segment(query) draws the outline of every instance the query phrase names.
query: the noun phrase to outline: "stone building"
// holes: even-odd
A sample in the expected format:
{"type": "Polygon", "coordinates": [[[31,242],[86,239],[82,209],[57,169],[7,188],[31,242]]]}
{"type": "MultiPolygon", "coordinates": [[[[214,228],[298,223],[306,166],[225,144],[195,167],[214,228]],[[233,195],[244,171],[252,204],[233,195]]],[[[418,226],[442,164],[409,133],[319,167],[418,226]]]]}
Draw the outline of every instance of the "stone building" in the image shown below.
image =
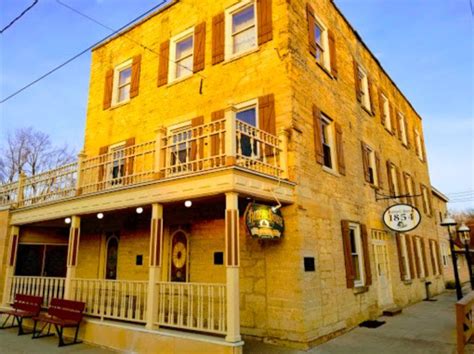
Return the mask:
{"type": "Polygon", "coordinates": [[[17,183],[0,186],[3,219],[0,227],[3,303],[9,303],[17,292],[45,293],[45,305],[55,295],[86,302],[87,319],[80,335],[88,341],[116,348],[141,351],[157,346],[161,351],[240,352],[246,335],[303,349],[320,343],[390,309],[403,307],[426,297],[425,283],[430,280],[432,294],[444,290],[436,217],[433,212],[427,157],[424,146],[422,119],[334,3],[329,0],[204,0],[180,0],[171,2],[93,49],[84,146],[77,162],[33,177],[21,176],[17,183]],[[417,207],[422,212],[419,227],[402,235],[386,228],[381,216],[390,205],[403,202],[417,207]],[[263,229],[249,227],[249,210],[257,210],[255,219],[263,229]],[[283,237],[276,231],[284,220],[283,237]]]}

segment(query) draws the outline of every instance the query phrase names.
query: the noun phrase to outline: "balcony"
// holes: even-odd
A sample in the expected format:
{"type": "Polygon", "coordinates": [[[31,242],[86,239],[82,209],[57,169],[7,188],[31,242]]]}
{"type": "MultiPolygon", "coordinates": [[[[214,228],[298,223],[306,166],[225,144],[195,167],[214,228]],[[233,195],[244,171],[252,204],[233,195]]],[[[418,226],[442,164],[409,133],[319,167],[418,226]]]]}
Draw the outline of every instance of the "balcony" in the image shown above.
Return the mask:
{"type": "Polygon", "coordinates": [[[21,176],[17,182],[0,185],[0,206],[8,206],[12,208],[28,208],[95,194],[127,189],[156,182],[189,177],[229,168],[234,168],[280,181],[287,179],[287,132],[281,132],[278,137],[236,119],[232,108],[226,112],[225,118],[200,125],[172,130],[162,127],[157,130],[155,140],[128,146],[91,158],[80,153],[78,161],[31,177],[21,176]]]}

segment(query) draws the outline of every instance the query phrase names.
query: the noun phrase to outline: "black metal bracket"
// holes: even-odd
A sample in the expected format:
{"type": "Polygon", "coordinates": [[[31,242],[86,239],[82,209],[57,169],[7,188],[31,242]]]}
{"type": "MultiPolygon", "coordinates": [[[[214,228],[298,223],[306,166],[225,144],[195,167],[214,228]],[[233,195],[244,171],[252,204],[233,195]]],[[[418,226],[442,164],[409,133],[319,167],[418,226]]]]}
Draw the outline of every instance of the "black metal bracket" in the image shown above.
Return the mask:
{"type": "Polygon", "coordinates": [[[376,190],[375,191],[375,200],[377,201],[384,200],[388,200],[400,198],[411,198],[422,197],[422,194],[411,195],[409,194],[391,196],[393,195],[387,195],[380,193],[376,190]]]}

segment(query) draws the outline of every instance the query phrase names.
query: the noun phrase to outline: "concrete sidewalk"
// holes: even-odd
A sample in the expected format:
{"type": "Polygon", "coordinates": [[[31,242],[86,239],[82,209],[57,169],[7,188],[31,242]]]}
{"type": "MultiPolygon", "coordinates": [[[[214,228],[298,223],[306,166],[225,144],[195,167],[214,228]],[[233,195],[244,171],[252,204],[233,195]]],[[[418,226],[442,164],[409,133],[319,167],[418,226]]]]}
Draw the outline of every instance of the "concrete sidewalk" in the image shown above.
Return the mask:
{"type": "MultiPolygon", "coordinates": [[[[393,317],[380,317],[379,321],[386,321],[385,324],[375,329],[364,328],[358,327],[347,333],[305,352],[296,350],[279,347],[254,341],[246,341],[244,348],[244,354],[300,354],[304,353],[319,354],[397,354],[455,354],[456,346],[455,319],[455,292],[448,291],[436,297],[437,302],[421,302],[404,309],[401,315],[393,317]]],[[[470,345],[464,353],[474,354],[474,346],[470,345]]]]}

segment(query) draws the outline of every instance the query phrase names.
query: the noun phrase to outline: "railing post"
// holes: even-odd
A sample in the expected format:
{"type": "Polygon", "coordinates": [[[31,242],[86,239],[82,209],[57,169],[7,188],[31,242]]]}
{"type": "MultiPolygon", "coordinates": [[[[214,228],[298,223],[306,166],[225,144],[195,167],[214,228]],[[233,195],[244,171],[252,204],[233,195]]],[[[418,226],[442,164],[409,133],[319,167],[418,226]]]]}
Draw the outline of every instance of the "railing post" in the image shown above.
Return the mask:
{"type": "Polygon", "coordinates": [[[76,276],[76,271],[78,259],[80,238],[80,223],[81,221],[80,216],[72,216],[69,237],[68,246],[67,267],[67,271],[65,283],[64,298],[67,299],[72,299],[72,281],[76,276]]]}
{"type": "Polygon", "coordinates": [[[237,138],[236,115],[236,109],[232,106],[225,110],[225,145],[226,161],[225,163],[228,167],[236,164],[237,156],[237,138]]]}
{"type": "Polygon", "coordinates": [[[26,178],[26,176],[24,172],[20,172],[18,182],[17,201],[17,206],[20,207],[24,199],[24,186],[26,178]]]}
{"type": "Polygon", "coordinates": [[[20,231],[18,226],[10,226],[10,239],[8,252],[8,261],[7,266],[5,272],[5,278],[3,298],[3,304],[7,305],[11,296],[10,292],[11,290],[11,280],[14,275],[16,260],[18,246],[19,240],[19,233],[20,231]]]}
{"type": "Polygon", "coordinates": [[[280,148],[280,152],[279,156],[281,173],[281,178],[286,179],[290,178],[289,177],[288,170],[288,150],[289,132],[285,129],[282,128],[279,132],[278,136],[280,145],[279,148],[280,148]]]}
{"type": "Polygon", "coordinates": [[[156,328],[156,324],[158,321],[158,297],[157,284],[161,279],[163,244],[163,206],[155,202],[152,206],[152,215],[150,231],[149,266],[149,276],[147,296],[146,321],[146,328],[151,329],[156,328]]]}
{"type": "Polygon", "coordinates": [[[240,255],[239,238],[239,222],[238,193],[230,192],[226,194],[225,234],[226,275],[227,305],[227,334],[225,340],[229,342],[238,342],[241,340],[240,329],[240,301],[239,278],[240,255]]]}
{"type": "Polygon", "coordinates": [[[82,190],[83,172],[83,164],[87,156],[84,152],[85,151],[81,151],[78,155],[77,165],[77,169],[76,188],[76,195],[80,195],[82,194],[82,190]]]}
{"type": "Polygon", "coordinates": [[[166,136],[166,131],[167,131],[165,127],[160,127],[156,130],[155,153],[154,168],[155,178],[159,179],[164,177],[164,169],[166,160],[166,153],[167,152],[163,151],[164,145],[164,140],[166,136]]]}

